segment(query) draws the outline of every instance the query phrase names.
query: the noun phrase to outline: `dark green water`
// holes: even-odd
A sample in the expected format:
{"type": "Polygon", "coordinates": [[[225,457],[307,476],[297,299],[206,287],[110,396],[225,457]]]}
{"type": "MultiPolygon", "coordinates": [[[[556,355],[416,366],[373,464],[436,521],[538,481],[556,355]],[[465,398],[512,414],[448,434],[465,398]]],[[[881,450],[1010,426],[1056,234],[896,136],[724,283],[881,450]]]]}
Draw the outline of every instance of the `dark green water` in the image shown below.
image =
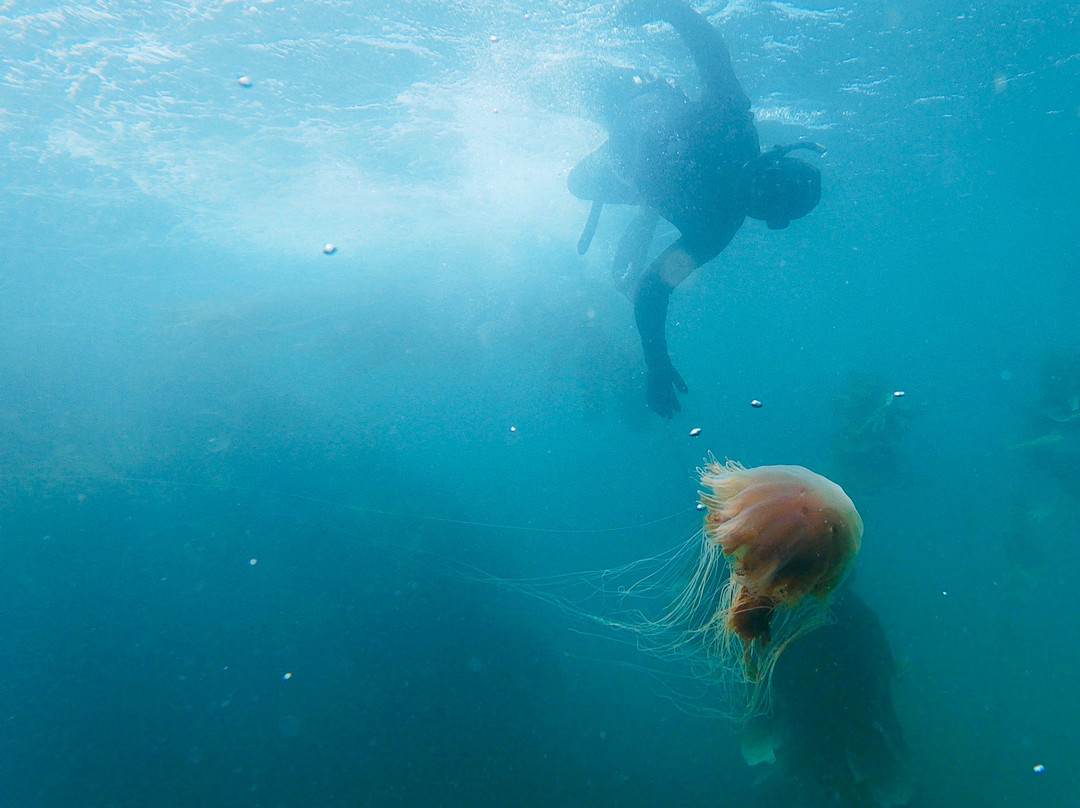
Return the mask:
{"type": "Polygon", "coordinates": [[[139,12],[114,4],[0,6],[2,36],[0,248],[0,805],[55,806],[754,805],[760,790],[731,727],[667,701],[641,655],[553,606],[464,574],[467,567],[514,579],[615,567],[678,544],[697,529],[695,469],[709,452],[750,464],[798,463],[832,477],[852,495],[867,526],[854,586],[880,617],[899,667],[893,695],[912,759],[917,805],[1072,806],[1078,788],[1077,623],[1080,300],[1080,12],[1074,2],[703,6],[727,37],[766,144],[807,136],[826,144],[822,205],[779,234],[749,221],[726,252],[673,295],[669,346],[691,390],[673,423],[643,408],[643,364],[628,304],[611,286],[607,267],[627,211],[609,210],[585,259],[574,248],[588,209],[565,192],[565,172],[603,136],[576,113],[575,58],[597,55],[682,75],[689,66],[670,34],[616,29],[608,9],[582,4],[188,4],[139,12]]]}

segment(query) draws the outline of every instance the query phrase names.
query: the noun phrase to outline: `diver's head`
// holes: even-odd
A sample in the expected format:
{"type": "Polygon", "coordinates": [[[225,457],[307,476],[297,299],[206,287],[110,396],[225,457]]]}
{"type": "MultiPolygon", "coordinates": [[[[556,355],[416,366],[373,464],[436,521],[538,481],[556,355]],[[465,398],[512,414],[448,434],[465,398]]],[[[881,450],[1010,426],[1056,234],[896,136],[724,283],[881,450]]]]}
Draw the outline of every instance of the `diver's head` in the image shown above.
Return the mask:
{"type": "Polygon", "coordinates": [[[767,152],[750,164],[748,216],[765,221],[770,229],[783,229],[794,219],[800,218],[810,212],[819,202],[821,191],[821,175],[816,167],[804,161],[786,155],[792,147],[778,147],[771,152],[767,152]]]}

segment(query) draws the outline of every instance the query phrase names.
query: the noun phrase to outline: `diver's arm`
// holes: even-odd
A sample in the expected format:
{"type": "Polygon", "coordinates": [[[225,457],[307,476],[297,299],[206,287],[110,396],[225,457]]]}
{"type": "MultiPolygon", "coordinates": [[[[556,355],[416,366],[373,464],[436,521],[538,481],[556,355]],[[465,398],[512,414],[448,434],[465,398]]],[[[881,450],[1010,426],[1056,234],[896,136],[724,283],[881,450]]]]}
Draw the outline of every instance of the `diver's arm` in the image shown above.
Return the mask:
{"type": "Polygon", "coordinates": [[[663,281],[658,274],[650,270],[643,275],[637,289],[634,301],[635,322],[640,336],[646,364],[651,369],[657,368],[662,369],[672,364],[666,342],[666,317],[672,288],[663,281]]]}
{"type": "Polygon", "coordinates": [[[658,275],[650,271],[644,275],[635,298],[635,319],[640,336],[647,366],[646,389],[646,402],[649,408],[662,417],[670,419],[681,408],[675,391],[687,392],[687,387],[671,362],[666,343],[665,330],[668,302],[671,290],[658,275]]]}
{"type": "Polygon", "coordinates": [[[673,26],[689,50],[701,75],[702,81],[706,95],[718,97],[749,109],[750,103],[733,70],[729,51],[719,31],[703,16],[682,0],[646,0],[650,5],[654,5],[657,14],[673,26]]]}
{"type": "Polygon", "coordinates": [[[673,289],[697,267],[696,262],[677,242],[662,253],[643,275],[637,289],[634,299],[635,322],[639,333],[648,370],[646,396],[648,406],[663,417],[670,418],[681,409],[675,390],[686,394],[688,388],[671,361],[666,340],[666,319],[670,295],[673,289]]]}

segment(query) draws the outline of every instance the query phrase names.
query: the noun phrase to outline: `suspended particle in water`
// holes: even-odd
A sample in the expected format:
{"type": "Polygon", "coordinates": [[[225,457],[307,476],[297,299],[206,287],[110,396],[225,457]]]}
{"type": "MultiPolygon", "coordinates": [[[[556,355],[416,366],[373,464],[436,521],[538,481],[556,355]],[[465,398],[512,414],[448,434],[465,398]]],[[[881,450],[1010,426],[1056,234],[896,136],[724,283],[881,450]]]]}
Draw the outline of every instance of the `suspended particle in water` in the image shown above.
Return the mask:
{"type": "Polygon", "coordinates": [[[253,86],[253,79],[249,76],[245,75],[241,76],[237,79],[237,82],[240,86],[245,88],[249,88],[253,86]]]}
{"type": "Polygon", "coordinates": [[[753,399],[750,403],[753,408],[760,408],[764,405],[763,404],[760,400],[756,399],[753,399]]]}
{"type": "Polygon", "coordinates": [[[332,243],[326,243],[322,249],[323,253],[327,255],[332,255],[336,253],[337,249],[336,245],[332,243]]]}
{"type": "Polygon", "coordinates": [[[691,429],[689,435],[692,437],[697,437],[701,435],[702,430],[699,426],[691,429]]]}

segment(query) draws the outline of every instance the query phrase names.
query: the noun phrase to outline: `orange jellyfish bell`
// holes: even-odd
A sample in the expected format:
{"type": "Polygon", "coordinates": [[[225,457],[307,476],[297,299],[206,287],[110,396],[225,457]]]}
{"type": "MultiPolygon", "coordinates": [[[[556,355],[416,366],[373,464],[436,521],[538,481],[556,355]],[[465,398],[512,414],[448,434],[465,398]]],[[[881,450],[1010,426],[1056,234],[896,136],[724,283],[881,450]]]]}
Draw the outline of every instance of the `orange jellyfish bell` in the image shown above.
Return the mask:
{"type": "Polygon", "coordinates": [[[723,465],[713,462],[704,471],[700,481],[713,492],[702,495],[707,509],[705,533],[710,544],[718,545],[731,564],[733,599],[724,622],[744,641],[769,640],[771,619],[777,607],[796,608],[805,597],[827,598],[846,575],[860,547],[864,525],[852,502],[839,485],[801,466],[766,466],[748,469],[730,461],[723,465]]]}
{"type": "Polygon", "coordinates": [[[848,573],[861,544],[863,523],[853,504],[839,485],[800,466],[764,466],[750,469],[734,462],[711,462],[701,473],[702,501],[707,511],[695,572],[658,625],[683,626],[684,638],[677,644],[682,648],[690,637],[695,638],[713,672],[730,683],[748,686],[746,716],[768,709],[768,686],[772,670],[781,652],[797,637],[828,622],[830,596],[848,573]]]}

